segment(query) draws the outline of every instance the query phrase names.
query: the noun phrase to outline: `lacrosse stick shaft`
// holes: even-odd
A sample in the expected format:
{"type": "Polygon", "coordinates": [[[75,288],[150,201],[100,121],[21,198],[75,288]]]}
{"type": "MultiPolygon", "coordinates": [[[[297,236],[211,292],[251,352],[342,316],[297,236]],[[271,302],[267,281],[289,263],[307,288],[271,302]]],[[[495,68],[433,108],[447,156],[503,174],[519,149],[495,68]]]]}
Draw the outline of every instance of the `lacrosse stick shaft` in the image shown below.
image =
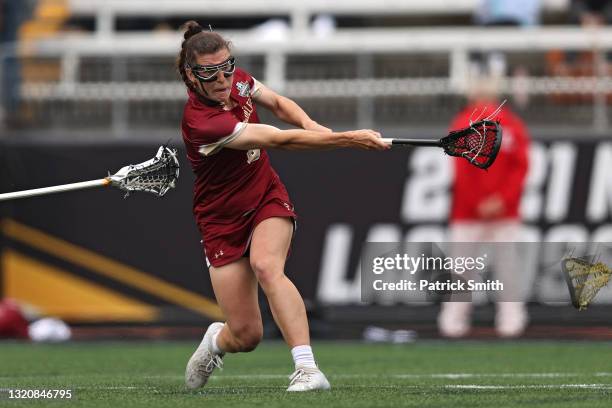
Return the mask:
{"type": "Polygon", "coordinates": [[[440,145],[439,140],[409,139],[382,138],[383,142],[394,145],[400,145],[423,146],[430,146],[439,147],[440,145]]]}
{"type": "Polygon", "coordinates": [[[35,189],[19,191],[15,192],[0,194],[0,201],[4,201],[35,196],[44,195],[62,192],[105,186],[111,184],[110,178],[101,179],[74,183],[55,186],[35,189]]]}

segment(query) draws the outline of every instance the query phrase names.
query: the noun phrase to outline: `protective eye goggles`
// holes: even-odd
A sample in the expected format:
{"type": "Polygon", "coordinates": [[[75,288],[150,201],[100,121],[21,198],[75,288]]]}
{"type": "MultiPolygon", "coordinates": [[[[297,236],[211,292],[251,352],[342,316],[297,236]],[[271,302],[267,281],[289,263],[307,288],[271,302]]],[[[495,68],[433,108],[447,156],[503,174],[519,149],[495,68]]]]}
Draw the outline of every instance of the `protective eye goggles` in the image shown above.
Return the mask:
{"type": "Polygon", "coordinates": [[[203,82],[211,82],[215,81],[219,72],[223,72],[224,76],[227,77],[231,76],[235,70],[235,57],[231,57],[222,63],[217,65],[199,65],[197,64],[193,66],[186,64],[186,68],[189,68],[197,79],[203,82]]]}

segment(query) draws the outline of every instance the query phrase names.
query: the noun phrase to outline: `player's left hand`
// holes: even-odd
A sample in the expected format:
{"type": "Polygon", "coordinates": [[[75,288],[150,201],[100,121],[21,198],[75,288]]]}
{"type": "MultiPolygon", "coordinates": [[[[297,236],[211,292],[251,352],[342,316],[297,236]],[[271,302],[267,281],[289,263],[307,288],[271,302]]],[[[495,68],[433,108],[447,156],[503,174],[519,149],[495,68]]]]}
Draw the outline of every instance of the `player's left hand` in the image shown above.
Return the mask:
{"type": "Polygon", "coordinates": [[[303,128],[305,130],[315,131],[320,132],[325,132],[329,133],[333,131],[332,130],[326,127],[319,124],[315,121],[311,121],[306,124],[303,128]]]}

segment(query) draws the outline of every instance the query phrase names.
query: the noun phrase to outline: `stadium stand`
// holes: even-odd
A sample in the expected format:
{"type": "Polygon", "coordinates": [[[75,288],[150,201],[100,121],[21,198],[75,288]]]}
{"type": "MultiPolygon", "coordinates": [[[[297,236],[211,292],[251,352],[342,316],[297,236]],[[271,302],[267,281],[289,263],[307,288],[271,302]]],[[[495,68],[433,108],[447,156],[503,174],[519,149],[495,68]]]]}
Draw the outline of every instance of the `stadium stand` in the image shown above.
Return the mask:
{"type": "Polygon", "coordinates": [[[229,4],[207,1],[55,1],[47,0],[39,3],[35,18],[24,26],[24,39],[19,51],[25,64],[21,94],[26,129],[41,124],[63,130],[86,128],[112,129],[118,137],[128,129],[175,128],[186,96],[172,65],[181,38],[177,30],[180,23],[190,18],[210,23],[233,41],[240,64],[271,87],[296,99],[319,121],[341,128],[356,123],[360,126],[377,126],[392,134],[401,130],[407,122],[417,128],[434,128],[438,132],[460,105],[467,86],[470,53],[497,49],[506,55],[507,67],[502,86],[506,94],[526,93],[530,102],[520,110],[531,126],[559,134],[557,118],[561,115],[569,120],[566,128],[605,132],[608,126],[609,109],[605,95],[612,93],[612,81],[597,70],[585,75],[560,75],[551,68],[550,50],[583,51],[595,50],[597,56],[612,48],[612,30],[605,27],[586,30],[577,26],[558,25],[569,21],[569,0],[543,0],[542,26],[525,29],[474,27],[472,16],[479,5],[477,0],[447,1],[416,1],[288,2],[273,0],[239,1],[229,4]],[[265,36],[256,28],[270,19],[284,23],[286,28],[276,40],[265,36]],[[321,15],[332,17],[337,27],[318,37],[311,27],[312,19],[321,15]],[[527,67],[527,76],[513,77],[509,74],[517,67],[527,67]],[[558,98],[560,94],[579,95],[575,98],[558,98]]]}

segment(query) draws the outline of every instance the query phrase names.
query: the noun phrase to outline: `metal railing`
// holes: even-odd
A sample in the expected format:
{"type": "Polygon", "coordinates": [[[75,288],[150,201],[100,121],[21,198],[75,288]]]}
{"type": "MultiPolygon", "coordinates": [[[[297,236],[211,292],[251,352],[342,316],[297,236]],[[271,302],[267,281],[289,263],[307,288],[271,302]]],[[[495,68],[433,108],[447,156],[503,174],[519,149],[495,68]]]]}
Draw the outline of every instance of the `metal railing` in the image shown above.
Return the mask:
{"type": "MultiPolygon", "coordinates": [[[[325,38],[314,38],[307,34],[293,35],[278,41],[262,40],[248,31],[223,32],[235,45],[235,52],[241,62],[269,87],[301,101],[313,100],[312,105],[332,106],[339,100],[353,105],[354,114],[346,117],[364,126],[379,122],[376,112],[381,110],[380,98],[404,98],[401,103],[436,103],[440,100],[458,101],[466,91],[470,53],[497,51],[528,57],[540,66],[528,67],[532,72],[541,71],[545,52],[554,49],[595,52],[595,61],[604,61],[605,52],[612,49],[612,29],[586,30],[575,27],[552,27],[527,29],[446,27],[433,29],[391,29],[339,30],[325,38]],[[345,68],[339,75],[336,69],[344,64],[345,68]]],[[[116,33],[103,37],[96,34],[72,34],[20,45],[21,60],[55,61],[59,73],[54,81],[25,81],[20,88],[23,101],[39,106],[47,104],[58,110],[83,109],[87,103],[103,105],[101,120],[120,133],[129,127],[130,108],[136,103],[165,105],[170,116],[180,114],[180,104],[185,98],[184,86],[174,74],[172,64],[180,46],[181,36],[176,32],[155,33],[116,33]]],[[[545,71],[520,80],[508,78],[501,82],[503,90],[508,93],[520,86],[532,97],[543,98],[557,94],[576,94],[590,97],[588,104],[581,102],[581,109],[590,111],[580,115],[576,126],[587,127],[600,133],[608,130],[608,95],[612,94],[612,80],[605,69],[596,68],[593,75],[578,78],[549,76],[545,71]]],[[[450,102],[453,109],[458,102],[450,102]]]]}
{"type": "MultiPolygon", "coordinates": [[[[162,17],[199,15],[240,17],[245,16],[288,16],[293,34],[307,34],[310,20],[317,14],[362,16],[383,15],[390,16],[471,14],[480,6],[481,0],[380,0],[376,1],[366,0],[296,0],[292,1],[278,0],[236,0],[229,2],[212,0],[69,0],[69,8],[75,16],[93,16],[96,21],[96,34],[103,37],[114,34],[117,18],[122,17],[162,17]]],[[[542,0],[542,7],[545,11],[564,12],[569,6],[570,0],[542,0]]]]}

